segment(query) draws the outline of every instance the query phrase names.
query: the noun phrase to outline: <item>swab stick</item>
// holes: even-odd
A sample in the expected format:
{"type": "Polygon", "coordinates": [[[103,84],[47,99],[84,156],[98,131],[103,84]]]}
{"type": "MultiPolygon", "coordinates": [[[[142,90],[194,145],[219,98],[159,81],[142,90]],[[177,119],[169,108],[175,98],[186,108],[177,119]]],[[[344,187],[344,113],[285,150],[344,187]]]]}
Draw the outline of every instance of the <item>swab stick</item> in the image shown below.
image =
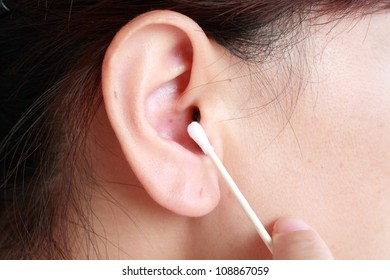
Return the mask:
{"type": "Polygon", "coordinates": [[[188,126],[187,130],[190,136],[199,146],[202,150],[211,160],[214,164],[224,180],[240,204],[247,215],[254,225],[259,235],[268,248],[272,254],[272,241],[270,236],[261,222],[249,204],[228,172],[216,154],[208,139],[207,135],[201,125],[197,122],[193,122],[188,126]]]}

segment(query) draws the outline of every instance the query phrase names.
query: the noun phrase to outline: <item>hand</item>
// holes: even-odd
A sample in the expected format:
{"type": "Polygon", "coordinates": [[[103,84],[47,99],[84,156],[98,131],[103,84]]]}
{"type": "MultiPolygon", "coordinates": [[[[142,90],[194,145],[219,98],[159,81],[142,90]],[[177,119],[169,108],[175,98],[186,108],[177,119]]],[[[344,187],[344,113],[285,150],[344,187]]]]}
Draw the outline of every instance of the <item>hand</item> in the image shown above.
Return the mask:
{"type": "Polygon", "coordinates": [[[318,234],[317,232],[300,220],[292,218],[281,218],[275,223],[272,236],[273,250],[273,258],[277,260],[309,260],[332,259],[334,258],[328,247],[318,234]]]}

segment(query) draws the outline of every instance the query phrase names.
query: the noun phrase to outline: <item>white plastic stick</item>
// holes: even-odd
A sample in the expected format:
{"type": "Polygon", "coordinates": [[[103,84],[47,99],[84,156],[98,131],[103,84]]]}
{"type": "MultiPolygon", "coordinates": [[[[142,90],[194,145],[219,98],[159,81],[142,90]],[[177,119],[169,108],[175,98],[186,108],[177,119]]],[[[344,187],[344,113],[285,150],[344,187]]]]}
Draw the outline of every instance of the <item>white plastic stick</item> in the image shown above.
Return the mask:
{"type": "Polygon", "coordinates": [[[216,154],[208,139],[207,135],[201,125],[197,122],[193,122],[188,126],[187,130],[190,136],[199,146],[203,151],[212,161],[218,170],[232,192],[240,204],[247,215],[254,225],[259,235],[272,254],[272,240],[270,236],[261,222],[249,204],[228,172],[216,154]]]}

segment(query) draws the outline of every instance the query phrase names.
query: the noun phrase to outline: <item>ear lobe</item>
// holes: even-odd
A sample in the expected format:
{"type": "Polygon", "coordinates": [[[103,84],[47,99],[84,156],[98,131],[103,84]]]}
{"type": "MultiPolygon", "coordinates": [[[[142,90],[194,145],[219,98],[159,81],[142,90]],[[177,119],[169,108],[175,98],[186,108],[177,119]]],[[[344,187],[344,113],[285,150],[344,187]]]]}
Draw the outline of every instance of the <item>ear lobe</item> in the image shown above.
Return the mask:
{"type": "Polygon", "coordinates": [[[213,170],[210,162],[188,135],[186,128],[192,120],[195,108],[195,92],[188,90],[193,83],[198,84],[205,76],[196,67],[198,59],[203,59],[207,51],[208,38],[192,20],[180,14],[167,11],[158,11],[146,14],[130,22],[118,32],[107,51],[103,65],[102,74],[103,95],[108,117],[120,143],[123,151],[130,165],[147,192],[160,205],[179,214],[189,216],[202,216],[213,210],[219,202],[220,194],[217,174],[213,170]],[[198,46],[204,46],[201,51],[198,46]]]}

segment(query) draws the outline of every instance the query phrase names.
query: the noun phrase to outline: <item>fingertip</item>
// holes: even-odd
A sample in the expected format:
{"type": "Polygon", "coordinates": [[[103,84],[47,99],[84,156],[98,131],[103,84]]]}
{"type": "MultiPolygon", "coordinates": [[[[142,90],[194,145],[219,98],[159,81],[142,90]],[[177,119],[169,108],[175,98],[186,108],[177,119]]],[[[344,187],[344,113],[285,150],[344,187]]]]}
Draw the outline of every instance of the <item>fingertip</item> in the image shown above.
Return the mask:
{"type": "Polygon", "coordinates": [[[306,223],[299,219],[293,218],[282,218],[274,223],[272,240],[273,252],[273,258],[281,260],[306,260],[333,259],[332,254],[326,244],[314,229],[307,225],[306,223]]]}
{"type": "Polygon", "coordinates": [[[277,220],[273,227],[273,232],[274,234],[283,233],[287,233],[297,231],[307,230],[311,230],[311,227],[301,220],[296,218],[285,217],[278,220],[277,220]]]}

